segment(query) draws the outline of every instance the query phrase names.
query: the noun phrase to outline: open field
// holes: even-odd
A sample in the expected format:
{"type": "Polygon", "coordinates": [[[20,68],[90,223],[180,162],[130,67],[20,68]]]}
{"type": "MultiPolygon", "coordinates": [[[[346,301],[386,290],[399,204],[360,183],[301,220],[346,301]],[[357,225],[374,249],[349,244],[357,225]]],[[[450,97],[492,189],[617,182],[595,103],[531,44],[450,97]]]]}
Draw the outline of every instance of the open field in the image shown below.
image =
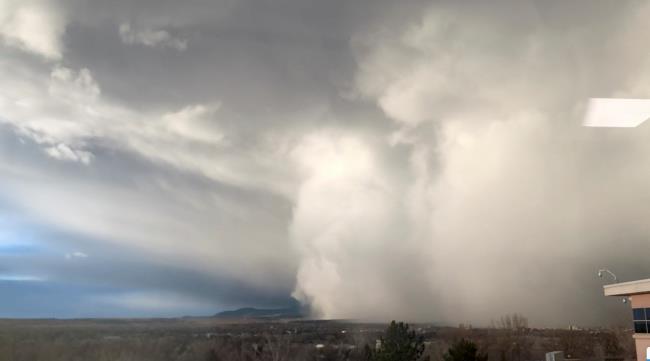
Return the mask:
{"type": "MultiPolygon", "coordinates": [[[[180,318],[176,319],[98,319],[74,320],[0,320],[0,360],[124,360],[203,360],[363,360],[363,349],[366,344],[373,346],[387,325],[380,324],[355,323],[343,321],[307,321],[289,320],[267,321],[244,320],[228,321],[211,318],[180,318]]],[[[488,329],[454,328],[423,324],[411,326],[426,340],[426,352],[433,361],[440,360],[452,341],[462,338],[472,339],[492,360],[515,361],[542,360],[545,352],[562,349],[568,357],[586,360],[617,360],[634,358],[631,331],[615,329],[583,330],[517,329],[492,328],[488,329]]]]}

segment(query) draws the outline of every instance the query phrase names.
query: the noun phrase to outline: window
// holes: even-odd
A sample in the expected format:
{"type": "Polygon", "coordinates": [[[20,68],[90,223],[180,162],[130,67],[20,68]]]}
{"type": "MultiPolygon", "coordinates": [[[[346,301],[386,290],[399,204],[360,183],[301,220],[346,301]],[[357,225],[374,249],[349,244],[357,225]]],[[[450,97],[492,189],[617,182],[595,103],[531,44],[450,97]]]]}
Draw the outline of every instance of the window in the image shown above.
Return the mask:
{"type": "Polygon", "coordinates": [[[645,309],[643,308],[634,308],[633,311],[633,320],[646,320],[645,313],[645,309]]]}
{"type": "Polygon", "coordinates": [[[650,314],[650,308],[634,308],[633,313],[634,327],[635,333],[649,333],[648,321],[650,314]]]}

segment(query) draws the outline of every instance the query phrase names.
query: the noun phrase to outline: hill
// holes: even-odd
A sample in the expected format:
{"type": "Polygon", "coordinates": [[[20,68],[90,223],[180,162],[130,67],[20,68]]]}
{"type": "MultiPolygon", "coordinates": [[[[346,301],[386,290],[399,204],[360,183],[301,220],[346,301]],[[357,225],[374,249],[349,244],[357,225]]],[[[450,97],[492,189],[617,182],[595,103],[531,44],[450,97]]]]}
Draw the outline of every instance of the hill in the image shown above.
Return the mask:
{"type": "Polygon", "coordinates": [[[275,309],[262,309],[250,307],[241,308],[236,310],[230,310],[217,313],[213,317],[225,319],[249,318],[271,318],[275,319],[280,318],[300,318],[304,317],[303,310],[298,305],[293,307],[275,309]]]}

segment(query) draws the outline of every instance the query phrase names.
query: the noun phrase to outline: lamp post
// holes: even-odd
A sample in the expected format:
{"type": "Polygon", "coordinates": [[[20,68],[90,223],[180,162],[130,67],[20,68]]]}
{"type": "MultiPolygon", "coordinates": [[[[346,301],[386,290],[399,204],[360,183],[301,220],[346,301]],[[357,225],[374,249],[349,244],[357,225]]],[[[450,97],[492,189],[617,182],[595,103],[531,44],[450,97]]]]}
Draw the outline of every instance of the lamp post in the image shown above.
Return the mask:
{"type": "Polygon", "coordinates": [[[598,277],[603,278],[604,273],[608,273],[612,277],[614,282],[617,282],[617,278],[615,274],[608,269],[602,269],[598,270],[598,277]]]}

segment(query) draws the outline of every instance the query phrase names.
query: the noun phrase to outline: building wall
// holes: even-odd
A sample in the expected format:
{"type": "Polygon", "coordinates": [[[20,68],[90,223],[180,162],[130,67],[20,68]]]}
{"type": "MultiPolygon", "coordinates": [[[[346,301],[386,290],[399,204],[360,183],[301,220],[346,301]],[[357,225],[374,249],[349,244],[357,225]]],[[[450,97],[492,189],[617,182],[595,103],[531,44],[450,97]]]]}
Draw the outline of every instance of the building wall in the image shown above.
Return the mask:
{"type": "MultiPolygon", "coordinates": [[[[637,361],[642,361],[646,360],[646,351],[649,346],[650,348],[650,334],[634,334],[636,349],[637,361]]],[[[636,295],[629,296],[630,301],[632,308],[646,308],[650,307],[650,294],[642,294],[636,295]]]]}
{"type": "Polygon", "coordinates": [[[636,349],[637,361],[642,361],[646,360],[646,351],[649,346],[650,348],[650,335],[646,334],[635,334],[634,336],[636,345],[636,349]]]}
{"type": "Polygon", "coordinates": [[[650,294],[640,294],[638,295],[634,295],[627,297],[629,298],[631,302],[632,308],[643,308],[650,307],[650,294]]]}

